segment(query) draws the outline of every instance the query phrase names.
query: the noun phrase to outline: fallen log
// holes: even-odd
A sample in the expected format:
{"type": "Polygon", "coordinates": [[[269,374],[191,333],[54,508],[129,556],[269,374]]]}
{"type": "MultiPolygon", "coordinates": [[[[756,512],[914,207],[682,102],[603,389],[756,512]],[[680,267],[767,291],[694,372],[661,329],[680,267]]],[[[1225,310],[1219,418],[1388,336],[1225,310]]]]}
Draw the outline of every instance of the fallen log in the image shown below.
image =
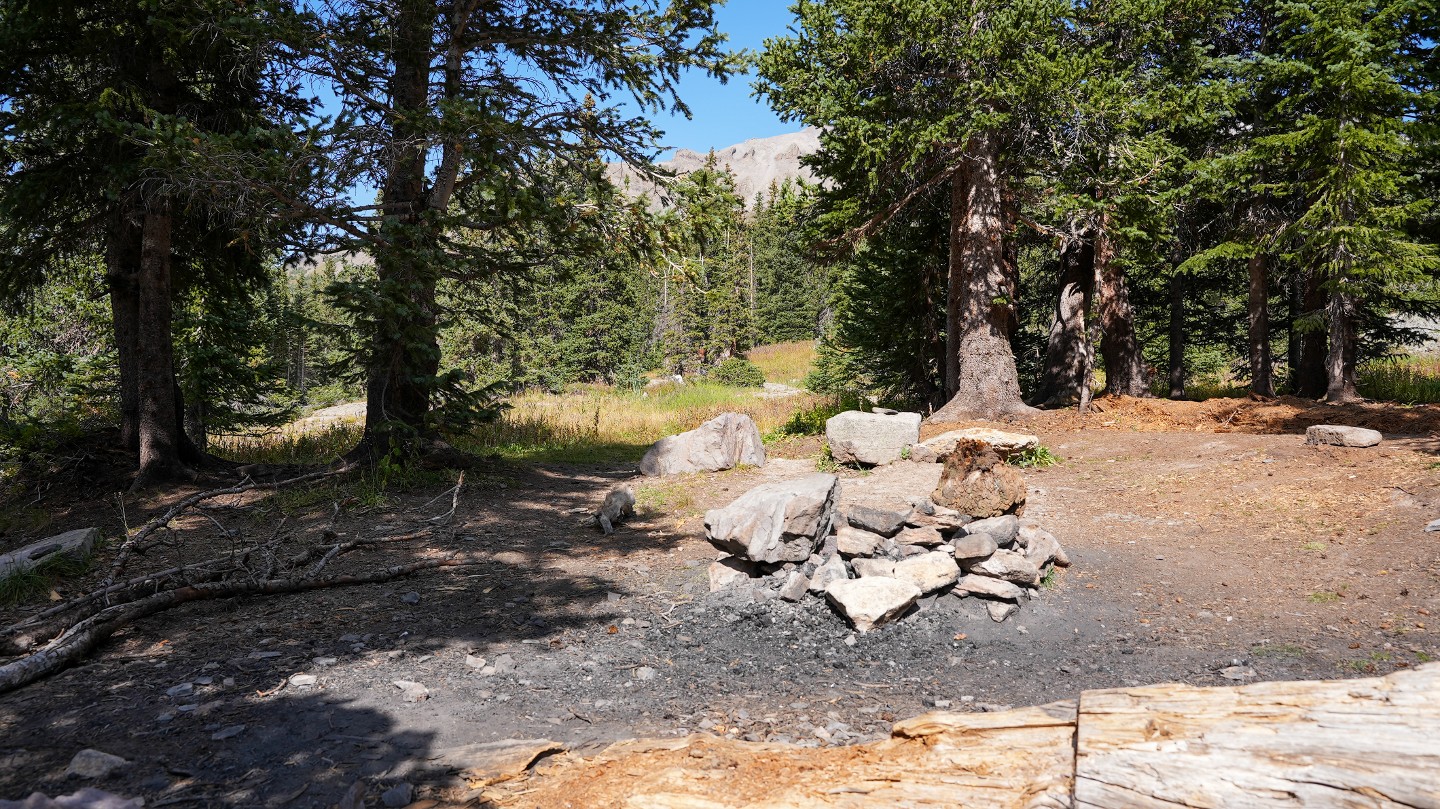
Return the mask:
{"type": "Polygon", "coordinates": [[[1440,809],[1440,663],[1383,677],[1344,681],[1264,683],[1226,689],[1171,685],[1083,692],[1078,702],[992,713],[933,713],[895,724],[891,739],[856,746],[815,749],[704,736],[619,742],[591,758],[561,755],[486,789],[483,796],[489,806],[648,809],[764,809],[919,807],[976,807],[1018,809],[1301,807],[1396,807],[1440,809]]]}

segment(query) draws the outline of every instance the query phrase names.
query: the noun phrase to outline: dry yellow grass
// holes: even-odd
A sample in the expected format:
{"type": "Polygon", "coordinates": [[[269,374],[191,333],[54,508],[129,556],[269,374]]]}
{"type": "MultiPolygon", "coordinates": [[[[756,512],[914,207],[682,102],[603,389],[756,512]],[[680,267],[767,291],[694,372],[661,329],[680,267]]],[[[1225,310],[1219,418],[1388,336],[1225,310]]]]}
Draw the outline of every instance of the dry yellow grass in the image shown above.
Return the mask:
{"type": "Polygon", "coordinates": [[[758,347],[747,353],[748,359],[761,369],[767,381],[800,387],[811,368],[815,357],[816,341],[796,341],[758,347]]]}

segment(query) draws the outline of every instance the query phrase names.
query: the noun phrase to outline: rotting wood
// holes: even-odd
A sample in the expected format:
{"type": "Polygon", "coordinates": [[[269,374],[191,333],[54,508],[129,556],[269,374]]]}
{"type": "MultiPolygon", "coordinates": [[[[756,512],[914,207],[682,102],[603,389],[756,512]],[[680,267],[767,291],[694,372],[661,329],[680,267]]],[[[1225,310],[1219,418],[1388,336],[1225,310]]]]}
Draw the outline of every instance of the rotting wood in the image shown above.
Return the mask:
{"type": "Polygon", "coordinates": [[[618,742],[594,757],[558,756],[484,792],[487,805],[498,807],[617,807],[621,809],[801,809],[805,807],[1023,807],[1027,809],[1299,807],[1396,807],[1440,809],[1440,663],[1383,677],[1344,681],[1280,682],[1217,688],[1168,685],[1083,692],[1079,702],[991,713],[931,713],[895,724],[891,739],[857,746],[816,749],[703,736],[618,742]]]}

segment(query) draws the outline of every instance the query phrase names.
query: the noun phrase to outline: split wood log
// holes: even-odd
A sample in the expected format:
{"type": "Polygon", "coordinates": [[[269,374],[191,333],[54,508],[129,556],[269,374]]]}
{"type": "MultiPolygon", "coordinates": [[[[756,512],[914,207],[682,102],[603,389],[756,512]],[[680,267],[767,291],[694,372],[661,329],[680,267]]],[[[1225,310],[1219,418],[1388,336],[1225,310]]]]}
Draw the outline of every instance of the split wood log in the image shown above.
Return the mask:
{"type": "Polygon", "coordinates": [[[1270,682],[1232,688],[1208,688],[1172,685],[1084,692],[1080,703],[1076,774],[1076,806],[1086,809],[1121,806],[1157,809],[1241,807],[1440,807],[1440,664],[1378,678],[1323,682],[1270,682]]]}
{"type": "Polygon", "coordinates": [[[1440,809],[1440,663],[1379,678],[1322,682],[1276,682],[1224,689],[1171,685],[1083,692],[1077,713],[1073,703],[981,714],[932,713],[896,724],[889,740],[855,746],[820,749],[701,736],[619,742],[590,759],[560,755],[511,781],[487,788],[483,798],[492,806],[645,809],[798,809],[820,806],[847,809],[890,807],[1209,809],[1297,807],[1440,809]]]}

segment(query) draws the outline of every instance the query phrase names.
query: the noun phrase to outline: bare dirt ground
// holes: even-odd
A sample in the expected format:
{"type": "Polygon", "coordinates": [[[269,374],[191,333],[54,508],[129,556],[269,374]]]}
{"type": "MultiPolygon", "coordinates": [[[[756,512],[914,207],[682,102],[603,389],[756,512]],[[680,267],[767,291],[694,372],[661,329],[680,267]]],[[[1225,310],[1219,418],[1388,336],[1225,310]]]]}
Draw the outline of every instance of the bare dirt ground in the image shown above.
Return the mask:
{"type": "MultiPolygon", "coordinates": [[[[335,806],[357,782],[372,804],[397,783],[414,785],[413,799],[484,801],[480,784],[455,774],[467,765],[461,745],[510,738],[549,738],[583,751],[623,737],[702,734],[813,745],[845,744],[887,736],[892,721],[946,702],[956,711],[1073,698],[1081,689],[1167,681],[1218,685],[1256,679],[1319,679],[1386,673],[1440,656],[1440,535],[1422,532],[1440,513],[1440,446],[1432,410],[1323,411],[1315,419],[1377,424],[1403,430],[1375,449],[1308,448],[1299,434],[1317,407],[1231,401],[1177,414],[1150,403],[1110,402],[1088,417],[1049,413],[1030,425],[1064,463],[1026,473],[1031,489],[1028,511],[1063,541],[1074,565],[1011,620],[995,625],[973,599],[933,596],[901,622],[859,637],[816,599],[797,604],[708,592],[706,567],[716,554],[702,537],[702,515],[760,482],[813,472],[807,441],[782,449],[766,468],[640,483],[643,514],[609,538],[579,523],[629,468],[510,467],[467,483],[453,529],[372,555],[365,564],[390,565],[430,548],[456,551],[482,563],[379,585],[184,607],[144,621],[107,643],[82,666],[0,698],[0,798],[66,793],[86,784],[146,798],[148,806],[335,806]],[[132,764],[95,784],[63,773],[72,755],[85,747],[123,756],[132,764]],[[423,684],[429,698],[408,702],[396,680],[423,684]],[[291,685],[292,674],[316,674],[314,686],[291,685]]],[[[332,493],[241,500],[211,512],[222,521],[257,531],[313,530],[328,516],[332,493]]],[[[844,501],[896,506],[933,488],[940,467],[906,462],[868,472],[844,471],[844,501]]],[[[444,503],[421,509],[444,485],[374,504],[344,503],[339,532],[411,532],[444,503]]],[[[56,531],[97,523],[109,537],[122,533],[118,511],[94,505],[55,516],[56,531]]],[[[185,524],[195,544],[170,550],[184,555],[218,540],[197,520],[185,524]]],[[[129,505],[131,525],[177,496],[129,505]]],[[[6,623],[40,604],[0,614],[6,623]]]]}

